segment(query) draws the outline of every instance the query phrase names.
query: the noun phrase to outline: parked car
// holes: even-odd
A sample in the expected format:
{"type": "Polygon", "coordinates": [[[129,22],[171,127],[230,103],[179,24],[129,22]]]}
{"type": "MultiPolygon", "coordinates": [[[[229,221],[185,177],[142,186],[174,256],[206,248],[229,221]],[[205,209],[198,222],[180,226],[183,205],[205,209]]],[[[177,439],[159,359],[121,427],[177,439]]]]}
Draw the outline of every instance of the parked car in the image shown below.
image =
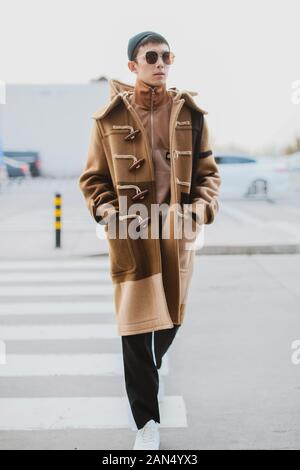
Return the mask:
{"type": "Polygon", "coordinates": [[[22,161],[15,160],[15,159],[4,156],[3,158],[6,166],[7,173],[10,178],[15,178],[17,177],[22,178],[29,177],[31,176],[29,164],[22,161]]]}
{"type": "Polygon", "coordinates": [[[216,154],[215,158],[216,162],[219,166],[222,179],[222,195],[229,196],[240,196],[244,197],[255,196],[261,196],[272,197],[280,194],[289,188],[289,176],[286,162],[284,158],[259,158],[240,155],[216,154]]]}
{"type": "Polygon", "coordinates": [[[300,152],[298,152],[291,155],[289,155],[286,157],[287,161],[288,170],[294,172],[300,172],[300,152]]]}
{"type": "Polygon", "coordinates": [[[4,161],[4,157],[3,152],[1,148],[1,140],[0,143],[0,189],[4,182],[7,180],[8,176],[6,166],[4,161]]]}
{"type": "Polygon", "coordinates": [[[28,164],[30,169],[30,172],[33,177],[39,176],[41,175],[40,166],[40,158],[38,152],[32,151],[4,151],[4,155],[8,158],[12,158],[21,162],[24,162],[28,164]]]}

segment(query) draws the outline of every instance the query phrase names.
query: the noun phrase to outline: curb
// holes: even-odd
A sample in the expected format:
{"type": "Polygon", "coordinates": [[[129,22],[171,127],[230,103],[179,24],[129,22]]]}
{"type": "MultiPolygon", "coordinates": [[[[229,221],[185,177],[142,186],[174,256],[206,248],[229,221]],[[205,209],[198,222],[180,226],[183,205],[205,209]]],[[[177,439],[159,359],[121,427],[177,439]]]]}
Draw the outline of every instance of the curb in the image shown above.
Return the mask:
{"type": "Polygon", "coordinates": [[[280,244],[278,245],[242,245],[224,246],[220,245],[212,246],[207,246],[196,250],[196,255],[243,255],[266,254],[293,254],[300,253],[300,244],[294,244],[284,245],[280,244]]]}
{"type": "MultiPolygon", "coordinates": [[[[245,255],[268,254],[296,254],[300,253],[300,244],[279,245],[236,245],[228,246],[224,245],[206,246],[205,247],[196,249],[196,256],[205,255],[245,255]]],[[[74,260],[99,257],[108,257],[108,252],[103,252],[101,253],[79,254],[72,254],[56,253],[51,256],[46,256],[14,257],[7,257],[1,256],[2,261],[47,261],[51,260],[55,261],[62,260],[74,260]]]]}
{"type": "MultiPolygon", "coordinates": [[[[294,244],[284,245],[278,244],[280,245],[231,245],[233,246],[224,245],[206,246],[202,248],[196,250],[196,255],[243,255],[266,254],[295,254],[300,253],[300,244],[294,244]]],[[[96,254],[85,255],[85,257],[108,256],[108,253],[94,253],[96,254]]]]}

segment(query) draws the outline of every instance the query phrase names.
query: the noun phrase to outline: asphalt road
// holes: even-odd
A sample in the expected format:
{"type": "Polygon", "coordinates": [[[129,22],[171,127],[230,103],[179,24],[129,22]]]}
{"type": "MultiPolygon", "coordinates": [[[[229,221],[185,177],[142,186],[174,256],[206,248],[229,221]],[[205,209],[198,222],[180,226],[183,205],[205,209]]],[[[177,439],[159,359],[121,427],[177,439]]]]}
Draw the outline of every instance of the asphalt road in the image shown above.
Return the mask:
{"type": "MultiPolygon", "coordinates": [[[[224,449],[259,448],[289,449],[300,448],[300,364],[292,363],[293,341],[300,340],[299,301],[298,283],[300,271],[299,255],[262,255],[258,256],[197,256],[186,315],[177,337],[167,354],[164,366],[166,398],[161,407],[161,449],[224,449]]],[[[120,338],[116,334],[111,289],[107,272],[107,259],[100,259],[1,262],[0,271],[1,347],[6,350],[6,364],[0,365],[0,449],[132,449],[135,435],[128,422],[121,357],[120,338]]]]}
{"type": "MultiPolygon", "coordinates": [[[[37,179],[19,186],[13,185],[0,195],[0,368],[0,449],[132,449],[135,434],[129,425],[123,375],[120,338],[116,333],[111,282],[109,277],[107,256],[94,257],[107,242],[96,237],[95,227],[74,180],[51,180],[37,179]],[[63,245],[60,251],[54,248],[54,218],[53,195],[57,190],[63,193],[63,245]]],[[[300,254],[206,256],[200,253],[197,257],[184,322],[166,357],[164,367],[166,398],[161,407],[161,449],[300,449],[300,361],[293,360],[300,337],[300,295],[299,290],[300,254]]],[[[206,243],[211,245],[256,244],[300,244],[300,186],[296,180],[292,190],[278,201],[257,201],[222,200],[218,219],[206,230],[206,243]]]]}

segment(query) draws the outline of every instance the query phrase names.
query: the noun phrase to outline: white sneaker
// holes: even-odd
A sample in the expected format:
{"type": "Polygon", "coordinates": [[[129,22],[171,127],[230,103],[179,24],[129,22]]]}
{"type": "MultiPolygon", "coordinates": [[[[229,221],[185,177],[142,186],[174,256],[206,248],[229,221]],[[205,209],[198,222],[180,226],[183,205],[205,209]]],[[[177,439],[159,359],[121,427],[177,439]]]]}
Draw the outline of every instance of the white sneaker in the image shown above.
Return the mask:
{"type": "Polygon", "coordinates": [[[160,444],[159,427],[159,423],[151,419],[145,424],[143,428],[139,429],[137,432],[133,450],[158,450],[160,444]]]}
{"type": "Polygon", "coordinates": [[[165,389],[163,377],[160,371],[161,370],[158,370],[159,378],[159,383],[158,396],[158,400],[159,402],[163,402],[165,397],[165,389]]]}

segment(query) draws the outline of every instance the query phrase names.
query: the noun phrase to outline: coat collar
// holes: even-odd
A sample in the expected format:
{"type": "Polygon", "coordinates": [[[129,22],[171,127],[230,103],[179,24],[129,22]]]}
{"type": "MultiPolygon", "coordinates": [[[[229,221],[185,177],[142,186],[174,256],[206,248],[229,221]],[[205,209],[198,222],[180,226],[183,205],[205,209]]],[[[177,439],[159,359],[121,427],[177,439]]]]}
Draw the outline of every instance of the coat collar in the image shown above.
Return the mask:
{"type": "MultiPolygon", "coordinates": [[[[129,84],[116,79],[109,79],[109,84],[110,102],[103,106],[93,113],[92,118],[99,119],[105,117],[110,111],[122,101],[123,101],[127,108],[131,106],[127,98],[128,95],[134,93],[134,85],[129,84]]],[[[166,90],[169,95],[173,100],[174,104],[175,103],[183,99],[189,107],[204,114],[209,114],[197,105],[192,97],[198,95],[198,93],[193,91],[189,91],[184,89],[180,90],[174,86],[167,89],[166,90]]]]}
{"type": "Polygon", "coordinates": [[[166,104],[171,98],[167,90],[165,83],[155,86],[151,86],[142,80],[137,78],[132,95],[132,102],[137,105],[146,110],[151,110],[151,100],[154,108],[155,109],[160,106],[166,104]],[[153,92],[153,97],[151,96],[153,92]]]}

